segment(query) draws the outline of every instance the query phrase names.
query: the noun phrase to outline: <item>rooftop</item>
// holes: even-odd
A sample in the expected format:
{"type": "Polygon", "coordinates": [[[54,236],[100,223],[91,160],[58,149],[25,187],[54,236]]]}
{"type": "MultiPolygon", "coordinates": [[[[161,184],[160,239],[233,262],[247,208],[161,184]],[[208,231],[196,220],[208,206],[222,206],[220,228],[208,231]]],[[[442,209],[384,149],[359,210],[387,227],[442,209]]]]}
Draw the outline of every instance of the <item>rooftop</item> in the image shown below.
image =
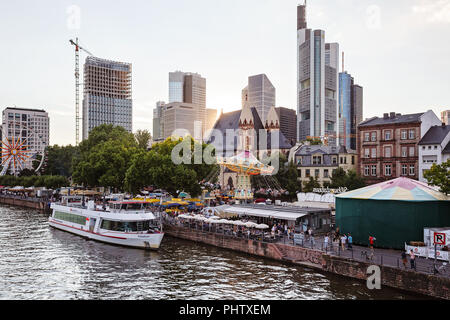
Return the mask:
{"type": "Polygon", "coordinates": [[[30,112],[43,112],[45,113],[48,112],[42,109],[34,109],[20,108],[12,107],[8,107],[4,109],[4,111],[9,110],[25,111],[30,112]]]}
{"type": "Polygon", "coordinates": [[[410,123],[414,123],[421,122],[421,116],[425,113],[421,113],[404,115],[392,113],[388,114],[387,113],[382,117],[374,117],[370,119],[364,121],[359,124],[358,127],[370,126],[390,124],[410,123]]]}
{"type": "Polygon", "coordinates": [[[450,131],[450,125],[445,126],[441,125],[442,126],[435,126],[431,127],[421,140],[418,145],[438,144],[442,143],[442,142],[448,134],[450,131]]]}

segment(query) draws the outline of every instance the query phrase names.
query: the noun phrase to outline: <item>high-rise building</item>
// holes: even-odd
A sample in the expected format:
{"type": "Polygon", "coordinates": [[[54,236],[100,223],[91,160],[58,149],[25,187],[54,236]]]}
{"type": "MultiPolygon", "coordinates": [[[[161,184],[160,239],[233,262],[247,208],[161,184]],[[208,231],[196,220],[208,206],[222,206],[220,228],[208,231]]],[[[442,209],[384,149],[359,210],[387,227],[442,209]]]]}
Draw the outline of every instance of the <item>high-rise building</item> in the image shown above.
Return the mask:
{"type": "Polygon", "coordinates": [[[276,90],[270,81],[268,77],[264,74],[258,74],[260,75],[250,76],[248,80],[248,86],[244,89],[242,94],[243,98],[243,105],[246,97],[247,99],[246,103],[250,107],[254,107],[258,112],[263,123],[266,121],[268,112],[271,108],[276,106],[276,90]]]}
{"type": "Polygon", "coordinates": [[[441,112],[441,119],[442,123],[444,123],[446,125],[450,125],[450,110],[446,110],[446,111],[441,112]]]}
{"type": "Polygon", "coordinates": [[[195,73],[189,73],[178,71],[169,73],[169,103],[178,102],[192,104],[195,112],[195,121],[202,121],[202,127],[203,133],[206,129],[206,79],[199,74],[195,73]]]}
{"type": "Polygon", "coordinates": [[[298,92],[297,100],[298,99],[297,115],[298,119],[298,140],[301,141],[305,140],[309,137],[318,137],[322,138],[329,137],[328,141],[330,145],[335,145],[338,143],[336,136],[339,131],[338,112],[338,92],[339,78],[338,74],[339,66],[339,45],[336,43],[325,43],[325,32],[321,30],[312,30],[307,28],[306,13],[306,5],[298,5],[297,28],[298,72],[297,92],[298,92]]]}
{"type": "Polygon", "coordinates": [[[362,110],[363,106],[362,101],[362,97],[363,91],[361,86],[354,84],[354,78],[346,72],[341,72],[339,75],[339,144],[350,150],[356,150],[356,132],[357,126],[363,119],[362,110]]]}
{"type": "MultiPolygon", "coordinates": [[[[8,140],[10,143],[19,141],[24,144],[21,146],[26,150],[31,151],[30,154],[41,154],[49,144],[49,118],[48,114],[45,110],[17,108],[6,108],[2,114],[2,140],[8,140]]],[[[24,161],[19,167],[32,169],[32,163],[34,159],[30,158],[24,161]]]]}
{"type": "MultiPolygon", "coordinates": [[[[163,129],[162,133],[163,135],[162,139],[166,139],[170,137],[184,137],[189,135],[197,139],[194,135],[198,132],[195,132],[195,118],[196,114],[195,109],[197,107],[192,104],[180,102],[173,102],[168,104],[163,107],[162,117],[163,129]]],[[[201,127],[197,130],[201,131],[201,127]]]]}
{"type": "Polygon", "coordinates": [[[162,119],[163,109],[164,105],[165,107],[165,102],[161,101],[160,101],[156,103],[156,107],[153,111],[153,140],[155,141],[159,141],[163,139],[163,133],[164,131],[162,119]]]}
{"type": "Polygon", "coordinates": [[[98,126],[104,124],[112,124],[116,126],[121,126],[131,133],[132,131],[132,65],[128,63],[112,61],[89,56],[86,59],[84,66],[84,88],[83,111],[83,140],[88,138],[90,130],[98,126]]]}

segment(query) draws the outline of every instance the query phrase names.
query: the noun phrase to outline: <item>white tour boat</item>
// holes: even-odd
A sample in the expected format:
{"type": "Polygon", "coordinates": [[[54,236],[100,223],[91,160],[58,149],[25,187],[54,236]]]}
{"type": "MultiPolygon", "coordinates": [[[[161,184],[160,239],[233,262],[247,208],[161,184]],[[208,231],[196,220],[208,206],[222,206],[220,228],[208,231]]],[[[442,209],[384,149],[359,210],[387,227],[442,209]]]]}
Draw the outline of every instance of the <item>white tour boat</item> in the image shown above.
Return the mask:
{"type": "Polygon", "coordinates": [[[52,214],[49,218],[49,226],[79,235],[86,238],[116,245],[128,246],[145,249],[157,249],[159,248],[164,235],[162,231],[162,222],[147,208],[151,203],[144,201],[124,201],[110,202],[108,207],[96,206],[93,201],[89,201],[86,208],[77,203],[70,203],[64,197],[61,203],[51,203],[52,214]]]}

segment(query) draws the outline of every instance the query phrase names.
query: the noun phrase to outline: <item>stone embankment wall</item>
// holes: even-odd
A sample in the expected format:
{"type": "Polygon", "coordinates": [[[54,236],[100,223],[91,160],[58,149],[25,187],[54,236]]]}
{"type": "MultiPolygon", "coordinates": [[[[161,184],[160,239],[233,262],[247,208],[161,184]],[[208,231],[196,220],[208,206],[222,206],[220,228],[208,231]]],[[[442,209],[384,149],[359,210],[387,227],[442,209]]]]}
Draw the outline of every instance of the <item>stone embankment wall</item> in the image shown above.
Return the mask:
{"type": "MultiPolygon", "coordinates": [[[[356,279],[366,281],[368,277],[367,270],[371,264],[336,256],[332,256],[320,251],[305,248],[279,244],[265,243],[257,241],[226,236],[214,233],[203,232],[185,228],[166,225],[165,230],[166,234],[174,237],[206,244],[218,247],[290,263],[310,268],[356,279]]],[[[444,299],[450,300],[450,278],[439,277],[386,266],[380,266],[381,272],[381,279],[382,285],[398,289],[444,299]]]]}
{"type": "Polygon", "coordinates": [[[0,204],[4,204],[17,206],[29,208],[42,211],[47,213],[51,211],[48,207],[47,202],[43,201],[39,201],[23,199],[11,197],[1,196],[0,199],[0,204]]]}

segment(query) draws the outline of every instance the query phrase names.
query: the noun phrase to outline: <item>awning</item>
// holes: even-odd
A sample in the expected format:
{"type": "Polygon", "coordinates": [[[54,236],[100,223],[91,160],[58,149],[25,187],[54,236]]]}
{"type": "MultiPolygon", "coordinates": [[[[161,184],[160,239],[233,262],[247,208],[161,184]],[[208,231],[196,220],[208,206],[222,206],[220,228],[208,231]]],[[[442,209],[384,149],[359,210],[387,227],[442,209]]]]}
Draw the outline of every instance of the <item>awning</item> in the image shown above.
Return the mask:
{"type": "Polygon", "coordinates": [[[230,206],[226,208],[221,208],[225,213],[229,213],[236,214],[242,216],[244,215],[249,216],[253,216],[260,217],[277,219],[291,221],[296,221],[296,220],[309,214],[303,213],[287,212],[272,210],[267,210],[248,208],[236,207],[230,206]]]}

